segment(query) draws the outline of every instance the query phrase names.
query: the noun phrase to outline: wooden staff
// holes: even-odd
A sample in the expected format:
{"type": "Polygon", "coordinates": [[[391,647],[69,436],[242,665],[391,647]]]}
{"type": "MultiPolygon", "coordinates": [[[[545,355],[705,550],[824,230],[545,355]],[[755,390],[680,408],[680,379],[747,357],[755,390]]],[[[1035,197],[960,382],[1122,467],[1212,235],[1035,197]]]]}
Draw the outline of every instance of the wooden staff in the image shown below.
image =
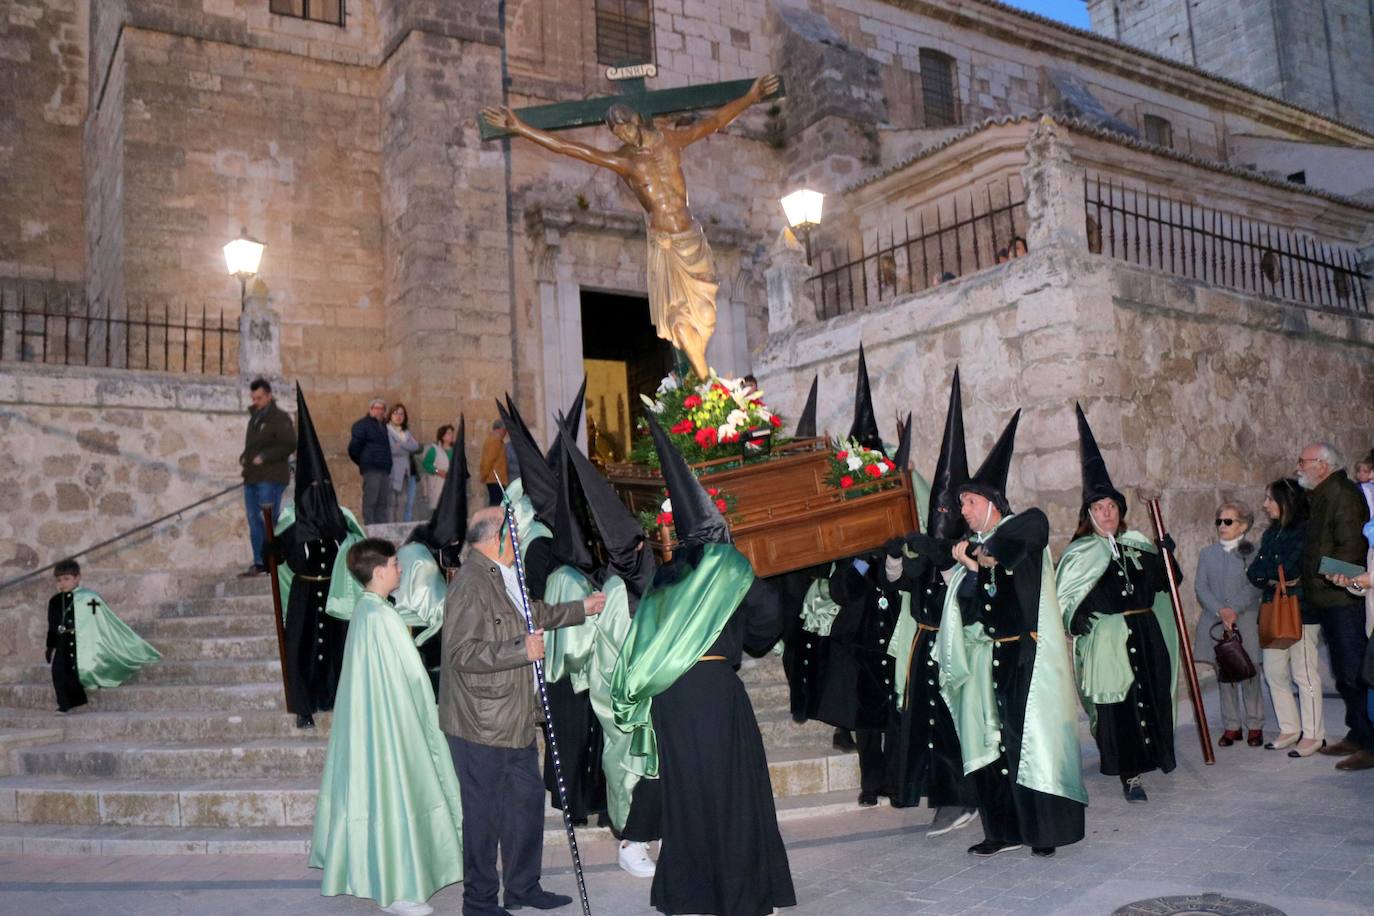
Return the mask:
{"type": "Polygon", "coordinates": [[[265,530],[265,543],[264,556],[270,580],[275,614],[274,617],[284,694],[289,711],[290,705],[288,678],[286,640],[282,600],[277,573],[277,564],[275,548],[274,523],[270,505],[261,505],[265,530]]]}
{"type": "MultiPolygon", "coordinates": [[[[1182,656],[1188,688],[1194,711],[1204,762],[1208,766],[1215,764],[1214,752],[1211,745],[1209,729],[1193,658],[1192,642],[1184,617],[1182,604],[1176,581],[1176,570],[1172,554],[1161,546],[1161,554],[1164,563],[1170,598],[1179,639],[1179,650],[1182,656]]],[[[1158,500],[1153,498],[1147,502],[1157,542],[1162,542],[1167,535],[1158,500]]]]}

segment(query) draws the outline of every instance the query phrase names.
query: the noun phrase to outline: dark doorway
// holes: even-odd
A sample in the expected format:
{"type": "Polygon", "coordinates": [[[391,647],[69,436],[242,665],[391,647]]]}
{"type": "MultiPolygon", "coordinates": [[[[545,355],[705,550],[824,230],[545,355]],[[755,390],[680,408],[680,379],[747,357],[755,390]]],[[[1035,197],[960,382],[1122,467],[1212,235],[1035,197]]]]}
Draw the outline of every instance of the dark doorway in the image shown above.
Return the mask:
{"type": "Polygon", "coordinates": [[[602,462],[623,460],[630,450],[634,423],[645,413],[640,394],[652,396],[673,366],[672,346],[657,336],[650,318],[647,298],[606,293],[583,289],[581,295],[582,340],[584,364],[588,378],[587,406],[589,446],[594,456],[602,462]]]}

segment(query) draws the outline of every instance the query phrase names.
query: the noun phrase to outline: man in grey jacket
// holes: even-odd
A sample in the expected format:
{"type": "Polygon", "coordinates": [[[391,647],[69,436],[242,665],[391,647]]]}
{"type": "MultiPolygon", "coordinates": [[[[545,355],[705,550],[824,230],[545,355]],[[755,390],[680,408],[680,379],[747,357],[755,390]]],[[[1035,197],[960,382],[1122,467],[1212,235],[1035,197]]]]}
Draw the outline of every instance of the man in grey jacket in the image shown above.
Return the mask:
{"type": "Polygon", "coordinates": [[[460,786],[464,826],[464,916],[501,916],[508,911],[497,904],[497,891],[504,882],[504,907],[551,909],[569,904],[572,899],[540,888],[544,798],[535,739],[542,716],[531,665],[544,654],[543,630],[575,625],[600,612],[606,599],[598,591],[582,601],[550,605],[531,599],[530,608],[538,630],[527,635],[521,611],[519,583],[512,567],[514,554],[501,507],[490,507],[476,512],[468,523],[466,556],[447,593],[442,637],[443,661],[440,681],[439,720],[448,740],[460,786]],[[498,845],[502,863],[501,881],[496,870],[498,845]]]}
{"type": "Polygon", "coordinates": [[[1323,748],[1320,753],[1343,758],[1335,766],[1342,771],[1374,768],[1374,730],[1366,704],[1366,691],[1359,678],[1367,643],[1364,601],[1352,601],[1350,594],[1318,573],[1323,556],[1362,566],[1365,561],[1367,545],[1361,529],[1369,517],[1361,489],[1347,476],[1341,459],[1332,445],[1318,442],[1304,447],[1297,462],[1296,475],[1300,485],[1310,493],[1310,514],[1306,529],[1302,565],[1303,600],[1318,611],[1337,687],[1346,707],[1347,736],[1323,748]]]}

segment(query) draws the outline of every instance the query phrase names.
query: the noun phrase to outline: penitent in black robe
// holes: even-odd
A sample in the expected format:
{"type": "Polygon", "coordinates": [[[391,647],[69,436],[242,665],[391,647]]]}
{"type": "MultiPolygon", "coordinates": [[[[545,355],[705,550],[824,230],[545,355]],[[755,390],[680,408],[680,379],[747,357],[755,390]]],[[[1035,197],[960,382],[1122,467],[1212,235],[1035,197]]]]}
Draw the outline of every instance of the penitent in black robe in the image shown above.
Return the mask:
{"type": "Polygon", "coordinates": [[[778,603],[775,591],[757,578],[705,656],[724,656],[724,661],[700,661],[652,701],[651,715],[659,747],[663,839],[651,892],[651,904],[664,914],[718,914],[722,916],[767,916],[774,907],[795,906],[795,893],[785,848],[781,840],[762,738],[749,697],[736,671],[746,648],[754,657],[765,654],[780,636],[778,603]]]}
{"type": "Polygon", "coordinates": [[[50,599],[48,606],[48,626],[46,642],[46,649],[51,652],[51,675],[59,711],[65,711],[87,704],[87,696],[78,674],[73,596],[70,592],[59,592],[50,599]]]}
{"type": "Polygon", "coordinates": [[[338,541],[319,539],[298,543],[293,525],[285,529],[278,540],[293,575],[287,601],[285,628],[287,659],[288,710],[296,715],[305,716],[332,710],[341,670],[348,625],[346,621],[327,615],[325,607],[330,588],[330,580],[339,548],[338,541]]]}

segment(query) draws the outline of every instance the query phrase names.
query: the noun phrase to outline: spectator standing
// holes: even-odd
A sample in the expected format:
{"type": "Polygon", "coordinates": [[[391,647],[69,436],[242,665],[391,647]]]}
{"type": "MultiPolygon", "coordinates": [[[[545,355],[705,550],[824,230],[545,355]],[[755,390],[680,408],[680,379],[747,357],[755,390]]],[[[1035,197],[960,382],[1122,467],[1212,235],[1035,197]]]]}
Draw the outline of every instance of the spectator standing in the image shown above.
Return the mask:
{"type": "Polygon", "coordinates": [[[410,521],[413,507],[413,491],[414,477],[412,470],[411,457],[421,448],[408,429],[408,412],[403,404],[398,403],[391,408],[388,417],[387,432],[391,463],[389,478],[390,503],[387,521],[392,522],[410,521]]]}
{"type": "MultiPolygon", "coordinates": [[[[1241,636],[1243,648],[1253,660],[1259,653],[1258,615],[1261,593],[1247,578],[1247,566],[1255,546],[1244,538],[1253,524],[1253,512],[1242,503],[1228,499],[1217,508],[1215,523],[1218,541],[1200,551],[1194,591],[1202,607],[1194,642],[1194,654],[1201,661],[1214,663],[1212,627],[1219,622],[1228,630],[1235,629],[1241,636]]],[[[1253,747],[1262,747],[1265,716],[1262,703],[1259,673],[1241,682],[1219,683],[1224,731],[1218,743],[1225,748],[1241,739],[1242,724],[1247,728],[1246,743],[1253,747]]]]}
{"type": "Polygon", "coordinates": [[[252,565],[241,575],[246,576],[264,575],[266,571],[263,553],[265,540],[262,506],[271,505],[273,525],[278,517],[283,493],[290,479],[289,459],[296,447],[296,435],[290,417],[276,405],[270,383],[259,376],[250,383],[250,417],[245,434],[244,448],[239,458],[244,486],[244,500],[252,549],[252,565]]]}
{"type": "Polygon", "coordinates": [[[1360,487],[1370,511],[1370,517],[1374,520],[1374,451],[1370,451],[1355,465],[1356,481],[1360,487]]]}
{"type": "Polygon", "coordinates": [[[1321,629],[1327,643],[1337,688],[1344,702],[1347,733],[1342,739],[1321,749],[1322,754],[1343,757],[1335,766],[1343,771],[1374,768],[1374,728],[1371,724],[1365,688],[1360,684],[1360,672],[1368,641],[1365,625],[1365,605],[1318,572],[1323,556],[1361,566],[1366,559],[1366,541],[1361,530],[1368,519],[1368,508],[1358,486],[1348,478],[1339,454],[1330,444],[1317,442],[1302,449],[1295,471],[1299,484],[1310,493],[1310,517],[1304,542],[1302,573],[1304,595],[1318,613],[1321,629]]]}
{"type": "Polygon", "coordinates": [[[391,446],[385,423],[387,413],[385,399],[375,398],[370,402],[368,415],[353,423],[348,451],[350,459],[358,466],[362,479],[362,519],[364,525],[389,522],[389,484],[392,467],[391,446]]]}
{"type": "Polygon", "coordinates": [[[491,432],[483,444],[479,468],[479,477],[486,486],[490,506],[497,506],[501,501],[502,486],[510,480],[505,444],[508,434],[503,421],[499,419],[492,423],[491,432]]]}
{"type": "Polygon", "coordinates": [[[427,503],[431,509],[436,508],[452,461],[456,434],[453,425],[445,424],[438,429],[435,440],[426,449],[421,462],[421,470],[424,476],[424,486],[427,503]]]}
{"type": "Polygon", "coordinates": [[[1279,726],[1280,735],[1265,745],[1266,749],[1277,750],[1293,747],[1289,757],[1306,757],[1316,752],[1325,742],[1322,692],[1317,653],[1320,618],[1302,596],[1301,580],[1302,556],[1308,516],[1308,498],[1296,480],[1283,478],[1268,485],[1263,508],[1271,522],[1261,537],[1259,549],[1247,572],[1252,584],[1261,589],[1265,603],[1272,601],[1277,590],[1281,568],[1288,593],[1298,598],[1302,617],[1302,638],[1286,649],[1262,648],[1263,669],[1279,726]],[[1296,683],[1299,701],[1294,701],[1293,688],[1296,683]]]}

